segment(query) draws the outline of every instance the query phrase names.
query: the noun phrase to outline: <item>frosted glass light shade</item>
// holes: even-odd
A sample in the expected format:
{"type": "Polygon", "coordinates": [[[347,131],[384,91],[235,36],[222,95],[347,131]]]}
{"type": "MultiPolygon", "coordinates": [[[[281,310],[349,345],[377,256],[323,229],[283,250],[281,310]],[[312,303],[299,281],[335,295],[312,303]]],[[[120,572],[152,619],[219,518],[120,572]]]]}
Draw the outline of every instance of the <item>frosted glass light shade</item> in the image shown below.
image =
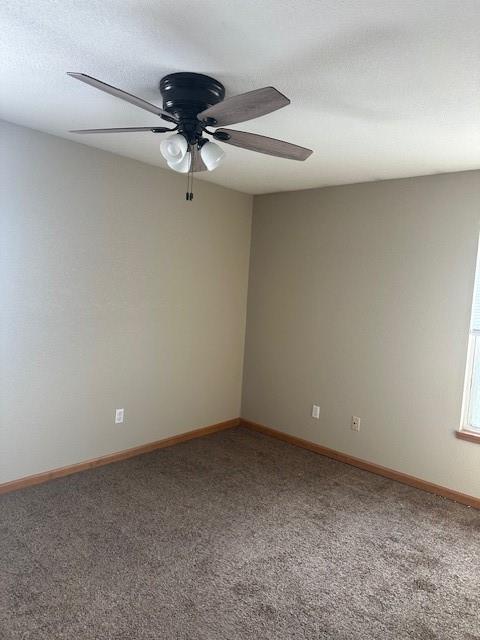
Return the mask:
{"type": "Polygon", "coordinates": [[[202,146],[200,154],[203,161],[208,170],[211,171],[218,167],[218,166],[224,157],[225,153],[221,147],[215,143],[208,142],[202,146]]]}
{"type": "Polygon", "coordinates": [[[172,162],[168,161],[167,163],[170,168],[178,172],[183,173],[188,173],[190,168],[191,160],[191,153],[187,152],[182,159],[177,162],[172,162]]]}
{"type": "Polygon", "coordinates": [[[176,163],[182,161],[187,153],[188,147],[187,141],[183,135],[179,134],[175,134],[161,142],[160,147],[161,153],[168,163],[176,163]]]}

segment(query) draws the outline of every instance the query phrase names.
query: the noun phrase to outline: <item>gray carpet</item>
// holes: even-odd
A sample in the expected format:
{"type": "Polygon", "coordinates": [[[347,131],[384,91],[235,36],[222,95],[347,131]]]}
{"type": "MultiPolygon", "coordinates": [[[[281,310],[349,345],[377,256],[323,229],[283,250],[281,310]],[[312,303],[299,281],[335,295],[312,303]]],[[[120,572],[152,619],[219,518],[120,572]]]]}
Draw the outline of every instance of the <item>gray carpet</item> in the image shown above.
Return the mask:
{"type": "Polygon", "coordinates": [[[243,429],[235,429],[0,497],[0,639],[5,640],[175,639],[184,640],[287,640],[298,639],[373,640],[430,639],[469,640],[480,638],[480,512],[379,477],[243,429]]]}

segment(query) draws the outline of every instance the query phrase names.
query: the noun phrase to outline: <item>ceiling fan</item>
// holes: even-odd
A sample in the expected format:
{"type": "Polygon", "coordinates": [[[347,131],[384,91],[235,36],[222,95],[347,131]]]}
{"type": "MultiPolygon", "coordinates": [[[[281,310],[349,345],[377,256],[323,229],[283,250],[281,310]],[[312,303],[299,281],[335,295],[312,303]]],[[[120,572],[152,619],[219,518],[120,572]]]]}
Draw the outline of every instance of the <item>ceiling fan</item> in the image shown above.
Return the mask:
{"type": "MultiPolygon", "coordinates": [[[[225,154],[222,148],[214,142],[210,142],[204,135],[212,136],[214,140],[253,151],[279,157],[302,161],[307,159],[313,152],[309,149],[280,140],[247,132],[223,128],[224,126],[246,121],[272,112],[290,104],[290,100],[273,87],[265,87],[225,99],[225,88],[220,82],[206,75],[186,72],[170,74],[161,79],[159,87],[163,100],[163,109],[140,98],[83,73],[68,72],[68,75],[150,112],[171,123],[173,127],[158,126],[75,130],[70,132],[83,134],[136,132],[149,131],[153,133],[175,132],[171,136],[161,142],[160,149],[170,168],[181,173],[188,173],[191,181],[192,173],[207,170],[212,171],[219,165],[225,154]]],[[[190,201],[193,197],[190,187],[186,199],[190,201]]]]}

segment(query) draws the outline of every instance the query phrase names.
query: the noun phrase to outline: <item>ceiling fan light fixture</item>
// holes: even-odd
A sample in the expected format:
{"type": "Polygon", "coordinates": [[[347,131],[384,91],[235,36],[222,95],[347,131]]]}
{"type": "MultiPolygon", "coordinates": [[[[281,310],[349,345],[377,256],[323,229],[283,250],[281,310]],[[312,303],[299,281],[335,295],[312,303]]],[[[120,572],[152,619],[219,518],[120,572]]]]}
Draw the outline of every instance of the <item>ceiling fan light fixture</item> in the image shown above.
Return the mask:
{"type": "Polygon", "coordinates": [[[185,154],[182,159],[176,162],[167,161],[168,166],[172,169],[180,173],[186,173],[190,170],[191,160],[191,154],[188,150],[185,154]]]}
{"type": "Polygon", "coordinates": [[[160,143],[160,150],[162,155],[170,165],[170,163],[175,164],[181,162],[186,156],[188,149],[188,144],[186,138],[180,134],[174,134],[160,143]]]}
{"type": "Polygon", "coordinates": [[[211,142],[206,142],[202,147],[200,153],[202,159],[209,172],[217,168],[223,159],[225,155],[225,153],[221,147],[215,143],[211,142]]]}

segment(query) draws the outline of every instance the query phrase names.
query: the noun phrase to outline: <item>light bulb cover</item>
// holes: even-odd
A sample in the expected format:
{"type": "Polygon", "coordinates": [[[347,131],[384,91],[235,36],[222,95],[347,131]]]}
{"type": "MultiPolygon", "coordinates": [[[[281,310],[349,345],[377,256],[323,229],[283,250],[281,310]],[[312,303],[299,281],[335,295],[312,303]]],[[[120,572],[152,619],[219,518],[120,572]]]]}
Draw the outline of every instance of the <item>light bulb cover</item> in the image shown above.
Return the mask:
{"type": "Polygon", "coordinates": [[[191,154],[188,150],[180,161],[174,162],[167,161],[168,166],[172,169],[178,172],[183,173],[188,173],[190,168],[191,160],[191,154]]]}
{"type": "Polygon", "coordinates": [[[160,149],[162,156],[166,159],[168,163],[177,163],[183,160],[188,150],[188,143],[184,136],[180,134],[174,134],[161,142],[160,149]]]}
{"type": "Polygon", "coordinates": [[[215,143],[211,142],[206,142],[202,147],[200,153],[202,159],[209,172],[217,168],[221,162],[225,155],[225,153],[221,147],[215,143]]]}

